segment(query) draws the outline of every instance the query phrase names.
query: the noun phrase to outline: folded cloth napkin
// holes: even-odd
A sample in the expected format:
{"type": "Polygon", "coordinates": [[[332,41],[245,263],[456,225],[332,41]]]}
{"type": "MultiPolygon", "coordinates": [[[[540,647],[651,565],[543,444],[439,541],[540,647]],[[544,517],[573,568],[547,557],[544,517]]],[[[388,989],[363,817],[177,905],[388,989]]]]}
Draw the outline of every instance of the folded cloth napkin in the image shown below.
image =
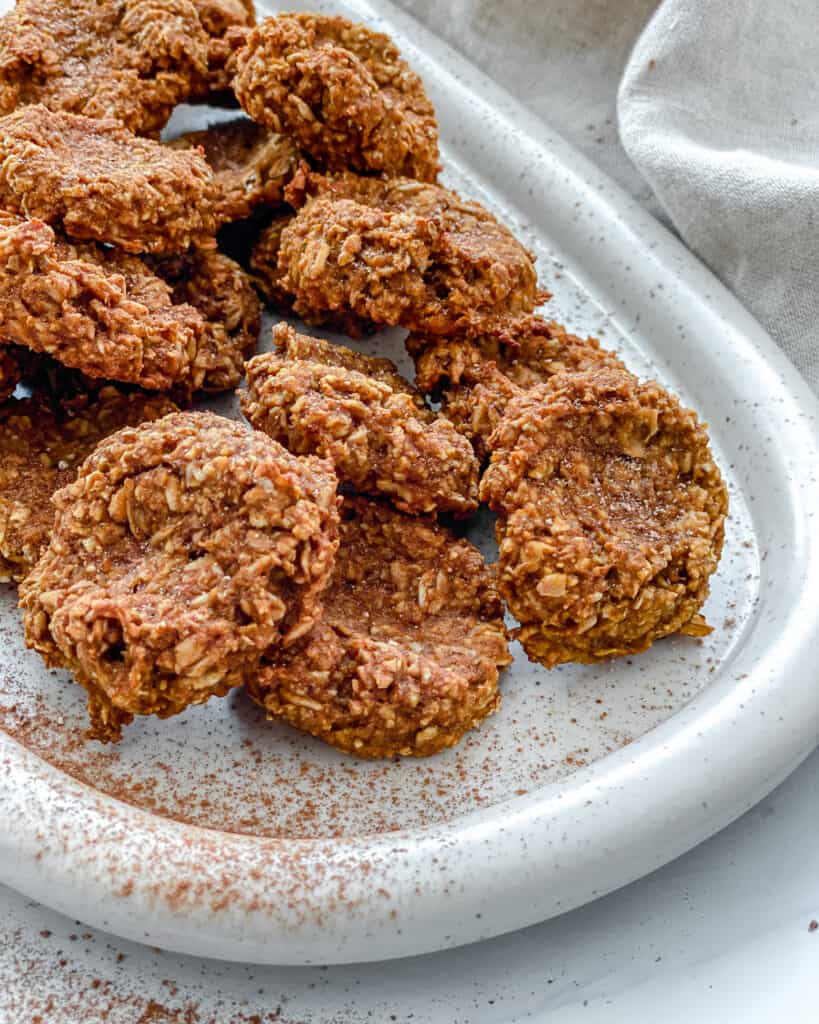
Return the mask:
{"type": "Polygon", "coordinates": [[[705,261],[770,332],[815,389],[819,390],[819,66],[819,7],[816,0],[665,0],[644,29],[626,67],[617,98],[621,141],[686,244],[705,261]]]}
{"type": "Polygon", "coordinates": [[[653,213],[668,222],[768,329],[815,388],[819,390],[819,144],[819,6],[816,0],[666,0],[657,7],[656,0],[586,0],[581,4],[558,0],[454,0],[448,5],[432,0],[396,0],[470,58],[619,181],[653,213]],[[616,118],[615,97],[620,84],[616,118]]]}

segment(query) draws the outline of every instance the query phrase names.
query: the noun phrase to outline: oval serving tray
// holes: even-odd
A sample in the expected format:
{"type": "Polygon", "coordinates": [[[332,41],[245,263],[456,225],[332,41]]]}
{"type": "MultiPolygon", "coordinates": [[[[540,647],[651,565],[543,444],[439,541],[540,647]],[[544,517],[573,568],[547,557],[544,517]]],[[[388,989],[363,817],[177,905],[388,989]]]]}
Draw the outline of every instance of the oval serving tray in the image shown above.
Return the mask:
{"type": "MultiPolygon", "coordinates": [[[[279,964],[375,960],[451,947],[544,920],[633,880],[704,840],[755,803],[792,770],[819,741],[819,696],[813,658],[819,632],[819,570],[814,510],[819,509],[817,405],[813,394],[767,335],[700,263],[600,172],[445,45],[387,3],[347,0],[331,9],[389,31],[425,81],[439,114],[447,182],[488,204],[537,251],[542,281],[555,293],[548,312],[578,333],[595,333],[640,375],[657,377],[710,422],[716,455],[730,486],[732,509],[725,554],[705,612],[716,629],[705,641],[672,637],[642,656],[595,667],[567,666],[549,673],[520,654],[503,679],[504,708],[459,747],[429,760],[363,764],[264,719],[241,693],[165,722],[138,721],[115,749],[84,742],[84,693],[62,673],[49,673],[22,643],[14,591],[0,586],[0,880],[67,914],[127,937],[192,954],[279,964]]],[[[402,359],[401,332],[387,332],[362,346],[402,359]]],[[[491,520],[484,515],[468,535],[492,556],[491,520]]],[[[230,415],[230,402],[211,403],[230,415]]]]}

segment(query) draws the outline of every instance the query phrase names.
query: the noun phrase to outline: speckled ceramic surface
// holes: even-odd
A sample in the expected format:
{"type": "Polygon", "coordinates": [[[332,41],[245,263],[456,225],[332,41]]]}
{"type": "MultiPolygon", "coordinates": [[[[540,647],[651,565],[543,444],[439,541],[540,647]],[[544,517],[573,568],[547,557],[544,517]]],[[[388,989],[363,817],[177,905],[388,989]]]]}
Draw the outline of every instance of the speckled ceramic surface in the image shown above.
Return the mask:
{"type": "MultiPolygon", "coordinates": [[[[426,761],[359,763],[290,730],[269,724],[241,693],[165,722],[137,721],[115,749],[84,741],[84,693],[62,673],[48,673],[22,643],[13,591],[0,589],[0,879],[64,912],[131,938],[202,955],[282,964],[377,959],[454,946],[542,920],[632,880],[702,840],[761,798],[804,757],[819,739],[819,698],[811,659],[819,618],[819,578],[813,511],[819,507],[817,411],[814,397],[761,329],[687,252],[594,169],[469,66],[399,13],[356,0],[332,9],[390,30],[427,83],[441,122],[447,182],[490,206],[536,250],[554,317],[618,350],[633,371],[659,378],[710,421],[716,454],[731,489],[732,511],[722,565],[705,612],[716,629],[705,641],[665,640],[645,655],[599,667],[564,667],[549,673],[517,654],[503,681],[503,709],[455,750],[426,761]]],[[[399,357],[402,335],[393,331],[366,342],[365,349],[399,357]]],[[[477,521],[469,535],[491,556],[491,519],[477,521]]]]}

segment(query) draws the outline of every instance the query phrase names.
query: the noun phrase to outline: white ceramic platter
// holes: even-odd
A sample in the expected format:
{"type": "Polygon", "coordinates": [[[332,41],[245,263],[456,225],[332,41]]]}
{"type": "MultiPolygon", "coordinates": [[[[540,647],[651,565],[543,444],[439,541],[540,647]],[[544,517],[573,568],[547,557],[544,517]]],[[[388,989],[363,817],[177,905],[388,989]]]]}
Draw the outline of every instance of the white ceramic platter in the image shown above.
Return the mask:
{"type": "MultiPolygon", "coordinates": [[[[555,293],[549,311],[576,331],[596,334],[638,373],[658,377],[710,422],[716,454],[731,489],[732,512],[722,565],[705,612],[716,629],[705,641],[671,638],[644,655],[598,667],[567,667],[551,672],[529,663],[519,650],[503,681],[504,708],[458,748],[426,761],[356,762],[282,726],[271,726],[241,693],[167,721],[139,720],[115,749],[84,741],[84,693],[64,674],[47,672],[22,643],[13,591],[0,589],[0,879],[61,911],[118,934],[170,949],[230,959],[285,964],[374,960],[455,946],[546,919],[640,876],[701,841],[756,802],[801,761],[819,740],[819,694],[814,677],[819,591],[814,509],[819,508],[817,406],[805,384],[767,336],[700,264],[599,172],[445,46],[390,6],[352,0],[331,9],[389,31],[424,78],[441,121],[447,182],[490,206],[537,251],[542,281],[555,293]]],[[[388,332],[363,347],[400,356],[401,333],[388,332]]],[[[491,556],[491,521],[485,516],[469,532],[491,556]]]]}

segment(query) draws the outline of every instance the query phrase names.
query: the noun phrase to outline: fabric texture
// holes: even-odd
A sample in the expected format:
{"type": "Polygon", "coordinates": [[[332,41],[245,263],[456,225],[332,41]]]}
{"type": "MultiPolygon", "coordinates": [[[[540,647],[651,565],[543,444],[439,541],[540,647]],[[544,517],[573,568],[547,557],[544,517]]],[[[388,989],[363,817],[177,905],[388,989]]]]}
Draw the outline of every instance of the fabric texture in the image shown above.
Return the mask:
{"type": "Polygon", "coordinates": [[[815,390],[819,391],[819,76],[819,8],[814,0],[781,0],[776,5],[755,0],[624,0],[617,4],[596,0],[580,4],[565,0],[455,0],[446,6],[434,0],[398,0],[399,4],[458,49],[590,157],[682,238],[772,334],[815,390]]]}
{"type": "Polygon", "coordinates": [[[819,8],[814,0],[785,0],[773,5],[754,0],[723,0],[719,3],[666,0],[644,31],[626,68],[617,100],[623,147],[649,183],[682,238],[761,321],[815,389],[819,390],[819,81],[819,8]]]}

